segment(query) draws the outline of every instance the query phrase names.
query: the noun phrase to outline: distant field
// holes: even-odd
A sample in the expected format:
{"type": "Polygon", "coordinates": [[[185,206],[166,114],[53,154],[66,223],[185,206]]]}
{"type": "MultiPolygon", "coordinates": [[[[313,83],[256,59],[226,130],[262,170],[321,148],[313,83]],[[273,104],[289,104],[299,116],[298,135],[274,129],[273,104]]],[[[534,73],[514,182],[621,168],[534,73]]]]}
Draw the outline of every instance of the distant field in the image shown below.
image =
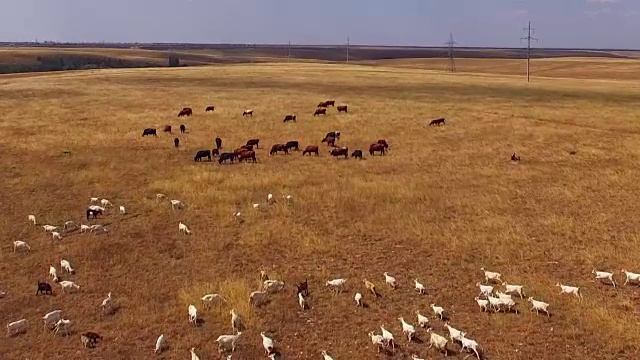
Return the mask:
{"type": "MultiPolygon", "coordinates": [[[[570,67],[547,71],[561,79],[537,78],[530,84],[510,75],[436,73],[421,62],[370,66],[335,64],[248,64],[170,69],[119,69],[0,76],[0,144],[3,184],[0,188],[1,273],[0,318],[6,323],[26,317],[28,333],[0,341],[3,359],[151,359],[156,337],[164,332],[169,348],[159,359],[187,359],[193,346],[202,359],[218,359],[215,337],[231,333],[229,310],[234,306],[248,322],[233,359],[264,359],[259,333],[264,330],[273,337],[284,359],[318,359],[325,348],[336,359],[407,359],[414,353],[428,359],[441,357],[425,343],[408,344],[401,332],[399,316],[414,324],[416,309],[429,316],[435,332],[447,335],[442,322],[432,316],[429,304],[444,306],[453,325],[481,344],[487,359],[530,360],[587,359],[636,360],[640,349],[640,287],[629,285],[616,288],[593,282],[592,269],[613,271],[619,284],[624,281],[620,269],[639,272],[638,192],[640,137],[638,81],[567,79],[581,73],[570,67]],[[481,314],[475,301],[483,267],[503,273],[507,282],[524,285],[526,294],[550,303],[551,317],[535,315],[525,300],[516,299],[519,314],[481,314]],[[195,151],[212,148],[215,135],[222,137],[224,150],[232,150],[252,138],[261,138],[257,164],[194,163],[195,151]],[[58,267],[61,257],[70,260],[77,274],[61,276],[82,286],[78,294],[62,294],[56,283],[53,297],[35,296],[36,280],[47,278],[49,264],[58,267]],[[40,224],[99,223],[110,229],[106,236],[63,231],[60,242],[27,222],[27,214],[36,214],[40,224]],[[259,287],[259,266],[288,285],[262,309],[248,307],[248,294],[259,287]],[[42,331],[41,316],[58,308],[73,322],[74,333],[68,339],[42,331]],[[331,158],[321,137],[332,129],[343,132],[338,145],[365,150],[365,160],[331,158]],[[393,332],[398,344],[395,356],[377,355],[366,334],[382,324],[393,332]],[[291,140],[320,145],[320,156],[267,155],[271,145],[291,140]],[[129,210],[124,216],[111,209],[98,221],[83,218],[90,196],[105,197],[129,210]],[[312,117],[317,102],[329,98],[349,105],[349,113],[312,117]],[[141,138],[143,128],[186,123],[187,133],[141,138]],[[298,309],[293,283],[309,278],[311,310],[298,309]],[[89,330],[102,334],[105,340],[94,350],[82,350],[78,333],[89,330]],[[198,298],[211,291],[227,297],[228,303],[204,311],[198,298]],[[99,304],[110,290],[119,309],[114,316],[99,317],[99,304]],[[582,287],[584,302],[559,294],[556,282],[582,287]],[[347,277],[346,292],[335,297],[323,285],[328,279],[347,277]],[[158,203],[152,199],[158,191],[186,203],[185,210],[172,211],[168,202],[158,203]],[[366,149],[380,138],[391,144],[387,156],[370,156],[366,149]],[[187,305],[196,304],[205,323],[197,329],[188,323],[187,305]],[[375,299],[365,292],[363,277],[377,283],[383,297],[375,299]],[[393,292],[384,285],[384,271],[396,277],[401,287],[393,292]],[[28,241],[32,251],[13,253],[12,240],[28,241]],[[426,285],[429,294],[421,296],[412,290],[416,278],[426,285]],[[368,309],[355,308],[354,293],[363,292],[368,309]],[[177,110],[193,106],[194,117],[177,119],[177,110]],[[180,220],[192,229],[191,237],[177,234],[180,220]],[[446,126],[428,127],[429,119],[446,117],[446,126]],[[298,114],[298,123],[282,123],[284,114],[298,114]],[[236,224],[231,213],[242,210],[246,221],[236,224]],[[273,193],[279,202],[267,207],[266,194],[273,193]],[[508,161],[514,151],[523,158],[518,165],[508,161]],[[245,108],[255,109],[254,118],[241,118],[245,108]],[[205,105],[217,105],[216,113],[204,114],[205,105]],[[286,205],[280,196],[291,193],[294,203],[286,205]],[[181,138],[181,147],[173,148],[173,137],[181,138]]],[[[474,72],[499,72],[495,60],[459,65],[476,67],[474,72]]],[[[600,78],[630,66],[625,62],[607,61],[600,78]]],[[[457,345],[450,345],[450,359],[466,359],[457,345]]],[[[418,339],[428,340],[427,331],[418,328],[418,339]]]]}

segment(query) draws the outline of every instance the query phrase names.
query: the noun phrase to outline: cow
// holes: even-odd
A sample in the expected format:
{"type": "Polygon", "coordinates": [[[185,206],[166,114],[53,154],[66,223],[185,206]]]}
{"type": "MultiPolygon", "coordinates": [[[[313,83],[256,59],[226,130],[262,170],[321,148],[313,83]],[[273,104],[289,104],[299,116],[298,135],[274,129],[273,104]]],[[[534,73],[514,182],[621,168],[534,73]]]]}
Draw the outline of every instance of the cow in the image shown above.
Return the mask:
{"type": "Polygon", "coordinates": [[[354,150],[352,154],[351,153],[351,157],[358,158],[361,160],[363,159],[363,155],[362,150],[357,149],[359,150],[354,150]]]}
{"type": "Polygon", "coordinates": [[[172,129],[171,125],[165,125],[163,129],[164,132],[169,132],[170,134],[172,129]]]}
{"type": "Polygon", "coordinates": [[[89,219],[90,217],[90,215],[93,219],[97,219],[97,215],[99,214],[101,215],[103,214],[102,210],[98,209],[87,209],[86,212],[86,218],[89,219]]]}
{"type": "Polygon", "coordinates": [[[227,160],[229,160],[232,164],[236,156],[234,153],[230,153],[226,152],[227,153],[221,153],[219,157],[219,163],[221,164],[227,160]]]}
{"type": "Polygon", "coordinates": [[[179,140],[180,142],[179,138],[174,138],[174,145],[176,148],[179,147],[179,140]]]}
{"type": "Polygon", "coordinates": [[[257,162],[255,151],[251,151],[247,150],[248,151],[245,151],[238,156],[238,161],[240,162],[244,160],[246,161],[251,160],[255,163],[257,162]]]}
{"type": "Polygon", "coordinates": [[[518,155],[517,157],[515,153],[513,153],[511,157],[511,161],[518,162],[520,161],[520,157],[518,155]]]}
{"type": "Polygon", "coordinates": [[[346,105],[339,105],[337,108],[337,109],[339,113],[342,112],[348,113],[348,106],[346,105]]]}
{"type": "Polygon", "coordinates": [[[243,148],[244,148],[244,149],[249,151],[253,151],[253,145],[244,145],[240,147],[243,148]]]}
{"type": "Polygon", "coordinates": [[[247,115],[253,116],[253,110],[249,109],[244,111],[242,116],[244,117],[245,116],[249,116],[247,115]]]}
{"type": "Polygon", "coordinates": [[[157,132],[155,128],[147,128],[143,130],[143,134],[142,135],[143,137],[148,135],[152,135],[157,137],[157,132]]]}
{"type": "Polygon", "coordinates": [[[314,152],[317,157],[319,154],[318,146],[312,145],[306,147],[302,154],[303,156],[308,153],[309,153],[310,156],[314,152]]]}
{"type": "Polygon", "coordinates": [[[237,157],[242,153],[249,150],[244,146],[238,148],[233,151],[234,156],[237,157]]]}
{"type": "Polygon", "coordinates": [[[329,132],[325,135],[325,139],[329,137],[333,137],[337,139],[341,138],[340,137],[340,131],[331,131],[333,132],[329,132]]]}
{"type": "Polygon", "coordinates": [[[192,114],[192,109],[187,107],[185,108],[184,108],[179,112],[178,117],[187,116],[191,116],[192,114]]]}
{"type": "Polygon", "coordinates": [[[246,142],[246,146],[253,145],[255,145],[256,148],[259,148],[259,139],[251,139],[246,142]]]}
{"type": "Polygon", "coordinates": [[[199,150],[196,154],[194,158],[194,161],[199,162],[197,161],[202,161],[202,158],[207,157],[209,162],[210,160],[211,162],[211,151],[209,150],[199,150]]]}
{"type": "Polygon", "coordinates": [[[205,110],[205,112],[214,111],[215,111],[215,106],[207,106],[205,110]]]}
{"type": "Polygon", "coordinates": [[[316,109],[313,115],[314,116],[322,115],[326,115],[326,113],[327,109],[325,108],[319,108],[317,109],[316,109]]]}
{"type": "Polygon", "coordinates": [[[294,151],[299,151],[299,142],[297,141],[288,141],[285,145],[289,150],[292,149],[296,150],[294,151]]]}
{"type": "Polygon", "coordinates": [[[324,102],[325,107],[331,106],[335,106],[335,101],[333,100],[328,100],[324,102]]]}
{"type": "Polygon", "coordinates": [[[429,124],[429,126],[436,125],[438,126],[442,124],[443,125],[445,125],[445,119],[443,118],[439,118],[441,119],[436,119],[431,121],[429,124]]]}
{"type": "Polygon", "coordinates": [[[273,145],[270,151],[269,155],[277,154],[278,151],[282,151],[283,152],[287,155],[289,155],[288,148],[285,144],[277,144],[273,145]]]}
{"type": "Polygon", "coordinates": [[[334,137],[324,137],[326,138],[322,140],[322,142],[326,142],[328,146],[336,147],[335,142],[336,138],[334,137]]]}
{"type": "Polygon", "coordinates": [[[219,156],[219,149],[215,148],[211,150],[211,153],[212,157],[219,156]]]}
{"type": "Polygon", "coordinates": [[[222,139],[217,136],[215,139],[216,149],[221,149],[222,147],[222,139]]]}
{"type": "Polygon", "coordinates": [[[186,131],[186,126],[183,124],[181,124],[179,128],[180,128],[180,131],[181,133],[185,133],[186,131]]]}
{"type": "Polygon", "coordinates": [[[346,160],[347,158],[348,160],[348,149],[347,147],[344,147],[340,148],[336,148],[330,151],[330,154],[335,157],[342,156],[344,156],[346,160]]]}
{"type": "Polygon", "coordinates": [[[385,139],[380,139],[377,141],[377,145],[378,144],[384,145],[385,149],[388,149],[389,146],[385,139]]]}
{"type": "Polygon", "coordinates": [[[325,102],[321,102],[316,106],[319,108],[326,108],[327,106],[325,102]]]}
{"type": "Polygon", "coordinates": [[[370,155],[372,155],[373,156],[375,152],[380,152],[381,156],[385,154],[385,146],[382,144],[377,143],[375,144],[371,144],[369,150],[370,155]]]}
{"type": "Polygon", "coordinates": [[[296,122],[296,115],[286,115],[283,121],[284,122],[286,122],[291,121],[296,122]]]}

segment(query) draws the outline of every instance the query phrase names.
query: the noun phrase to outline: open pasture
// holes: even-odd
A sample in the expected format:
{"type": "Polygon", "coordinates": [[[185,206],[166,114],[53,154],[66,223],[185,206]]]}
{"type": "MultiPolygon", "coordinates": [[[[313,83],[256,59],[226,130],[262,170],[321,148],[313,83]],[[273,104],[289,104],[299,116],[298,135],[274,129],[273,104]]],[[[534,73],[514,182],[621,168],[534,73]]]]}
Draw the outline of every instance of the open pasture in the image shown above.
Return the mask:
{"type": "MultiPolygon", "coordinates": [[[[163,333],[168,347],[158,359],[186,359],[194,346],[201,359],[218,359],[216,337],[232,333],[229,311],[234,306],[249,326],[239,338],[233,360],[265,358],[259,332],[264,331],[274,339],[283,359],[319,359],[323,349],[337,359],[407,359],[414,353],[426,359],[442,356],[428,345],[428,333],[417,326],[415,310],[427,315],[435,332],[449,337],[443,322],[433,316],[429,304],[443,306],[453,326],[480,344],[487,359],[638,359],[638,286],[623,283],[622,268],[639,272],[637,183],[640,132],[637,83],[612,80],[535,79],[529,86],[517,77],[448,75],[421,69],[309,64],[266,64],[173,69],[111,70],[0,77],[0,143],[3,183],[0,187],[1,279],[0,317],[5,323],[27,318],[27,333],[0,339],[2,359],[152,359],[156,339],[163,333]],[[501,273],[507,283],[524,285],[526,295],[549,303],[550,317],[530,311],[531,305],[515,296],[519,314],[482,313],[475,301],[483,268],[501,273]],[[197,150],[213,148],[216,135],[222,137],[224,150],[233,150],[252,138],[259,138],[258,162],[227,165],[192,160],[197,150]],[[287,285],[262,308],[254,309],[248,305],[248,293],[258,289],[260,267],[287,285]],[[365,150],[364,161],[331,157],[321,137],[331,130],[342,131],[338,146],[365,150]],[[70,337],[55,336],[42,330],[42,315],[57,308],[73,323],[70,337]],[[66,295],[48,276],[49,264],[58,267],[61,258],[70,260],[76,274],[58,273],[81,286],[80,291],[66,295]],[[66,221],[104,225],[110,232],[98,235],[64,230],[56,241],[40,225],[61,225],[66,221]],[[366,332],[380,333],[380,324],[395,334],[396,355],[378,355],[366,332]],[[269,146],[291,140],[320,147],[320,156],[301,156],[302,151],[268,156],[269,146]],[[85,220],[85,209],[93,196],[108,199],[115,205],[97,220],[85,220]],[[307,278],[310,285],[309,310],[300,310],[294,284],[307,278]],[[312,116],[318,102],[330,99],[350,107],[347,115],[330,107],[326,116],[312,116]],[[406,344],[398,316],[415,326],[421,343],[406,344]],[[95,349],[83,349],[78,337],[87,330],[104,336],[95,349]],[[612,271],[619,287],[594,282],[593,269],[612,271]],[[228,302],[203,310],[200,297],[208,293],[220,293],[228,302]],[[366,149],[380,138],[389,142],[389,154],[370,157],[366,149]],[[332,278],[347,278],[345,292],[334,296],[324,283],[332,278]],[[100,304],[110,291],[117,308],[113,315],[100,316],[100,304]],[[556,282],[580,287],[585,300],[561,293],[556,282]],[[48,280],[55,295],[35,295],[38,280],[48,280]],[[201,325],[195,328],[188,320],[188,304],[196,305],[201,325]],[[365,278],[377,285],[382,297],[374,298],[362,283],[365,278]],[[384,271],[396,277],[399,287],[394,291],[385,285],[384,271]],[[32,249],[13,252],[13,240],[25,240],[32,249]],[[367,308],[355,307],[354,293],[362,292],[367,308]],[[413,278],[426,285],[425,296],[413,290],[413,278]],[[158,137],[140,137],[146,127],[158,128],[158,137]],[[182,107],[194,108],[192,117],[176,117],[182,107]],[[180,199],[185,209],[172,210],[168,199],[180,199]],[[446,117],[445,126],[428,126],[429,120],[446,117]],[[178,233],[179,222],[187,224],[192,235],[178,233]],[[297,114],[297,122],[282,122],[286,114],[297,114]],[[245,215],[241,224],[231,216],[237,210],[245,215]],[[508,160],[515,151],[522,159],[517,165],[508,160]],[[266,204],[267,193],[275,194],[276,204],[266,204]],[[39,225],[33,227],[26,215],[35,214],[39,225]],[[241,117],[244,109],[255,109],[253,117],[241,117]],[[155,193],[167,194],[168,200],[156,202],[155,193]],[[163,125],[172,125],[172,135],[162,132],[163,125]],[[177,132],[179,124],[186,124],[186,134],[177,132]],[[291,205],[282,201],[285,194],[292,195],[291,205]],[[127,207],[125,215],[117,213],[119,204],[127,207]],[[174,148],[173,137],[180,137],[180,147],[174,148]],[[203,111],[214,104],[215,112],[203,111]]],[[[451,359],[463,359],[459,345],[449,345],[451,359]]]]}

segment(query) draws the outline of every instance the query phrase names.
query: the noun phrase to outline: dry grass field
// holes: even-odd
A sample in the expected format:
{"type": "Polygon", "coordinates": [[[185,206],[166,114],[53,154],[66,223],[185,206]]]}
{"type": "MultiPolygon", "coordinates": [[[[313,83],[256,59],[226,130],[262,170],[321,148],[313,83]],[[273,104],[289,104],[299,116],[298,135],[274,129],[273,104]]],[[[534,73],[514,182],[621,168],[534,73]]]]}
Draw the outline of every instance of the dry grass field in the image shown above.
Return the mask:
{"type": "MultiPolygon", "coordinates": [[[[538,78],[528,85],[514,76],[447,74],[412,68],[305,64],[249,64],[219,67],[107,70],[0,76],[1,133],[0,246],[0,289],[7,293],[0,301],[0,318],[5,324],[25,317],[29,324],[26,334],[0,339],[1,359],[151,359],[156,338],[163,332],[169,347],[158,359],[187,359],[193,346],[202,359],[218,359],[216,337],[231,333],[229,309],[234,306],[249,324],[232,359],[265,359],[259,331],[271,333],[284,359],[319,359],[324,348],[337,359],[408,359],[414,353],[428,359],[441,357],[425,343],[407,344],[397,318],[401,316],[416,326],[415,310],[429,316],[436,333],[447,334],[442,322],[432,316],[429,304],[444,306],[454,326],[482,345],[487,359],[639,359],[639,287],[629,285],[616,288],[593,281],[592,269],[614,271],[618,283],[624,282],[620,270],[639,271],[638,192],[640,137],[637,81],[538,78]],[[526,294],[550,303],[551,317],[534,315],[526,301],[517,299],[519,314],[482,314],[474,301],[482,267],[502,273],[507,282],[524,285],[526,294]],[[96,235],[67,231],[59,242],[27,221],[27,214],[36,214],[39,224],[86,223],[84,212],[92,195],[110,199],[116,207],[96,222],[109,228],[109,234],[96,235]],[[194,163],[195,151],[212,147],[217,134],[229,151],[251,138],[261,138],[257,164],[194,163]],[[321,138],[332,129],[343,132],[339,145],[363,149],[382,137],[390,143],[389,155],[346,160],[331,158],[321,138]],[[49,264],[59,269],[60,258],[69,259],[77,274],[62,277],[81,285],[80,293],[63,294],[55,283],[53,296],[35,295],[37,279],[47,279],[49,264]],[[263,308],[248,307],[248,294],[258,288],[260,266],[288,285],[263,308]],[[61,337],[42,330],[41,316],[58,308],[74,323],[72,337],[61,337]],[[291,140],[320,145],[320,156],[267,155],[271,144],[291,140]],[[366,334],[383,324],[394,333],[399,345],[394,356],[377,354],[366,334]],[[349,114],[339,114],[331,107],[326,117],[311,117],[317,102],[330,98],[349,105],[349,114]],[[299,310],[293,284],[308,277],[311,310],[299,310]],[[92,330],[105,337],[96,349],[82,349],[78,334],[92,330]],[[212,291],[227,297],[228,303],[203,311],[199,298],[212,291]],[[99,305],[109,290],[119,308],[114,315],[100,317],[99,305]],[[555,282],[583,287],[584,301],[560,294],[555,282]],[[346,291],[336,297],[323,285],[328,279],[347,277],[346,291]],[[185,209],[172,211],[169,203],[153,200],[158,191],[186,203],[185,209]],[[197,328],[188,323],[187,305],[197,305],[203,324],[197,328]],[[375,299],[365,293],[363,277],[377,283],[383,297],[375,299]],[[385,270],[397,278],[401,287],[393,292],[383,285],[385,270]],[[162,125],[187,125],[186,135],[161,133],[162,125]],[[28,241],[33,250],[13,253],[12,240],[28,241]],[[420,296],[412,289],[415,277],[427,286],[429,294],[420,296]],[[367,309],[354,306],[354,293],[364,293],[367,309]],[[140,136],[146,126],[159,128],[158,138],[140,136]],[[177,110],[193,106],[194,116],[177,119],[177,110]],[[446,126],[428,127],[429,119],[446,116],[446,126]],[[177,233],[180,220],[192,229],[190,237],[177,233]],[[231,214],[238,209],[245,214],[245,223],[235,222],[231,214]],[[298,114],[298,123],[282,123],[287,113],[298,114]],[[512,151],[523,157],[518,165],[508,161],[512,151]],[[245,108],[255,108],[254,118],[240,117],[245,108]],[[273,193],[279,201],[267,207],[266,194],[273,193]],[[283,204],[282,194],[292,194],[292,205],[283,204]],[[217,112],[204,114],[204,107],[215,103],[217,112]],[[116,213],[120,203],[128,209],[126,216],[116,213]],[[181,137],[181,147],[173,148],[173,136],[181,137]]],[[[450,346],[452,359],[464,359],[457,346],[450,346]]],[[[426,342],[429,334],[419,328],[417,337],[426,342]]]]}

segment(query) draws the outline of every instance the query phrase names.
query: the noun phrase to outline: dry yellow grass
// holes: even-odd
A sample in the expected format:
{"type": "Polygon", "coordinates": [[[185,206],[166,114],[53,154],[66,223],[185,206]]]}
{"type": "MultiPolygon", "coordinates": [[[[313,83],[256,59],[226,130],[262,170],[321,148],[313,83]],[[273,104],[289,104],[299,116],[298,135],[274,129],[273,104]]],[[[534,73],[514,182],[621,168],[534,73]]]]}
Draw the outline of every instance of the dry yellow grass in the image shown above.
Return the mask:
{"type": "MultiPolygon", "coordinates": [[[[324,348],[340,360],[377,358],[366,333],[384,324],[402,344],[395,359],[415,353],[426,358],[439,356],[425,344],[404,345],[398,316],[415,323],[414,310],[429,314],[432,301],[448,309],[452,324],[483,345],[489,359],[638,359],[638,287],[628,286],[615,289],[592,281],[593,268],[612,270],[622,283],[621,269],[638,270],[637,189],[640,127],[637,106],[640,87],[635,82],[538,79],[528,85],[513,76],[448,75],[417,69],[333,65],[285,64],[165,69],[111,70],[0,77],[1,156],[0,230],[3,235],[0,289],[8,293],[0,302],[0,317],[5,323],[26,317],[30,324],[27,334],[0,340],[1,359],[151,359],[156,337],[163,332],[170,348],[162,359],[185,359],[194,346],[203,359],[217,358],[216,336],[231,333],[229,309],[235,305],[250,327],[241,337],[235,359],[263,358],[259,331],[271,332],[285,359],[316,359],[324,348]],[[518,300],[519,315],[481,314],[473,300],[484,267],[503,273],[507,282],[524,284],[527,294],[551,303],[552,318],[532,315],[526,302],[518,300]],[[98,223],[107,225],[110,234],[97,236],[66,232],[59,244],[27,221],[27,214],[36,214],[40,224],[60,224],[67,220],[82,221],[90,196],[100,196],[127,207],[129,214],[121,216],[111,209],[98,223]],[[193,163],[195,151],[212,147],[216,135],[222,136],[226,150],[235,148],[254,136],[262,139],[257,164],[193,163]],[[71,261],[78,274],[68,277],[82,286],[81,293],[49,297],[35,296],[36,280],[47,278],[48,264],[58,265],[61,256],[71,261]],[[342,130],[341,145],[364,149],[381,137],[390,142],[390,154],[360,161],[331,158],[321,139],[330,130],[342,130]],[[248,308],[248,292],[257,289],[261,265],[286,282],[288,287],[263,309],[248,308]],[[65,339],[43,332],[39,318],[55,308],[62,308],[77,332],[65,339]],[[269,145],[293,139],[322,146],[320,156],[268,155],[269,145]],[[317,103],[329,97],[350,106],[348,114],[311,117],[317,103]],[[186,123],[188,134],[140,138],[142,128],[186,123]],[[293,283],[309,278],[312,309],[304,313],[298,309],[293,283]],[[292,194],[295,202],[288,206],[280,202],[259,212],[251,208],[251,202],[265,202],[267,193],[292,194]],[[208,292],[220,292],[230,303],[202,311],[198,298],[208,292]],[[81,349],[78,332],[91,330],[106,337],[94,350],[81,349]],[[113,317],[99,317],[99,304],[109,290],[120,308],[113,317]],[[557,281],[583,287],[585,301],[558,295],[557,281]],[[346,292],[335,297],[323,286],[326,279],[348,277],[346,292]],[[187,203],[186,209],[173,212],[168,202],[155,203],[157,191],[187,203]],[[197,329],[188,323],[187,304],[196,304],[205,323],[197,329]],[[377,284],[383,297],[374,300],[365,292],[363,277],[377,284]],[[33,251],[12,253],[11,240],[27,240],[33,251]],[[400,288],[393,292],[383,285],[385,270],[398,279],[400,288]],[[356,309],[352,297],[357,290],[365,294],[369,309],[356,309]],[[430,293],[421,297],[412,290],[414,277],[426,285],[430,293]],[[178,109],[193,106],[194,117],[176,119],[178,109]],[[178,235],[177,222],[184,221],[194,233],[190,236],[178,235]],[[427,127],[430,118],[447,117],[445,127],[427,127]],[[247,215],[244,224],[236,223],[230,214],[239,209],[247,215]],[[296,112],[299,122],[282,124],[283,115],[296,112]],[[518,166],[507,161],[514,150],[523,158],[518,166]],[[241,118],[244,108],[255,108],[254,118],[241,118]],[[216,104],[216,113],[204,114],[205,105],[216,104]],[[173,148],[173,136],[181,137],[181,148],[173,148]]],[[[436,332],[445,334],[441,321],[433,319],[436,332]]]]}

